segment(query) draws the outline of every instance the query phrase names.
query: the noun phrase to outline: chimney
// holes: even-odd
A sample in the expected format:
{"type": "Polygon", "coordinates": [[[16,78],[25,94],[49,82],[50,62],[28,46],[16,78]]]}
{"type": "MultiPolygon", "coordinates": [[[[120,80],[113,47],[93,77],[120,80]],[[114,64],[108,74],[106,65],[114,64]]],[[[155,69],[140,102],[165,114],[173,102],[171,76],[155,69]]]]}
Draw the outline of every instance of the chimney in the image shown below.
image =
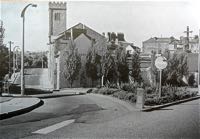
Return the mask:
{"type": "Polygon", "coordinates": [[[108,41],[111,41],[111,33],[109,32],[107,33],[108,37],[108,41]]]}

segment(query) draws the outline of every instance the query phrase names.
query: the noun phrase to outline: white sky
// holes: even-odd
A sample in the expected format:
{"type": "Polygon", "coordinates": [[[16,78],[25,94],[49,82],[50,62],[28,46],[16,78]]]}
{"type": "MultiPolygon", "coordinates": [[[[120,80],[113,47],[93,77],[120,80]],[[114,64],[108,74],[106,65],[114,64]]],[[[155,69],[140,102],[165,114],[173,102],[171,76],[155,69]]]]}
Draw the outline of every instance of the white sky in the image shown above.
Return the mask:
{"type": "MultiPolygon", "coordinates": [[[[192,35],[198,35],[200,24],[199,14],[200,12],[198,6],[200,6],[198,1],[190,1],[185,0],[183,1],[167,1],[163,2],[159,1],[129,1],[123,2],[117,1],[103,2],[105,1],[97,2],[81,2],[77,2],[71,1],[67,2],[67,28],[68,28],[80,22],[90,27],[100,33],[105,32],[124,32],[126,41],[132,42],[136,45],[140,47],[142,46],[142,42],[150,38],[155,36],[160,37],[168,37],[173,36],[177,38],[181,36],[185,36],[186,34],[182,33],[186,30],[186,26],[190,26],[190,29],[193,31],[192,35]]],[[[38,4],[37,8],[29,7],[26,12],[26,18],[25,25],[26,29],[25,38],[25,51],[37,51],[48,50],[48,23],[49,25],[48,16],[48,2],[43,1],[43,2],[35,1],[31,3],[38,4]]],[[[14,42],[14,45],[21,46],[22,38],[22,18],[20,17],[21,11],[29,2],[6,2],[1,2],[0,15],[1,15],[0,19],[3,20],[5,29],[5,38],[4,43],[6,43],[10,40],[14,42]]]]}

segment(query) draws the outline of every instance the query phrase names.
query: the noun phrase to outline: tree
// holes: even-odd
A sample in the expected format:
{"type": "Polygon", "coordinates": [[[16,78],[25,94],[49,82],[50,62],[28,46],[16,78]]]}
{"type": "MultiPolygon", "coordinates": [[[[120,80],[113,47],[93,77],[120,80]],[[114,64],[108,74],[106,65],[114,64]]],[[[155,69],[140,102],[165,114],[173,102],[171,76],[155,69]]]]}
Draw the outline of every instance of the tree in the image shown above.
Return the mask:
{"type": "Polygon", "coordinates": [[[117,61],[117,66],[119,82],[128,82],[128,78],[129,70],[127,62],[126,52],[125,49],[121,48],[123,47],[118,47],[118,49],[116,51],[117,55],[116,53],[117,61]]]}
{"type": "Polygon", "coordinates": [[[158,87],[158,84],[157,83],[159,82],[159,78],[157,77],[159,77],[159,73],[155,65],[156,56],[156,52],[152,50],[151,55],[151,70],[152,76],[151,74],[152,78],[152,82],[151,86],[154,87],[158,87]]]}
{"type": "Polygon", "coordinates": [[[8,73],[8,63],[9,59],[8,54],[9,56],[8,48],[6,46],[2,45],[1,47],[0,45],[0,80],[3,80],[4,76],[8,73]]]}
{"type": "Polygon", "coordinates": [[[100,63],[100,59],[101,57],[96,53],[95,48],[93,45],[89,50],[87,55],[86,58],[86,65],[85,63],[86,74],[90,79],[91,77],[92,83],[92,87],[93,85],[94,80],[97,80],[99,78],[98,73],[98,66],[100,63]]]}
{"type": "Polygon", "coordinates": [[[79,74],[79,72],[81,68],[81,58],[79,54],[78,55],[78,51],[73,41],[70,41],[69,46],[70,50],[65,62],[65,74],[64,72],[65,77],[69,82],[70,83],[70,87],[72,87],[74,80],[76,80],[79,74]]]}
{"type": "Polygon", "coordinates": [[[168,60],[168,64],[167,68],[163,70],[163,75],[167,75],[166,76],[162,78],[162,84],[169,84],[173,86],[182,86],[186,84],[182,81],[183,77],[188,75],[187,57],[187,54],[185,53],[179,53],[181,54],[174,53],[172,57],[168,60]]]}
{"type": "Polygon", "coordinates": [[[140,67],[140,55],[139,57],[140,53],[136,51],[132,56],[132,77],[134,78],[134,82],[136,82],[140,84],[141,84],[142,80],[141,72],[140,67]]]}
{"type": "Polygon", "coordinates": [[[110,51],[107,51],[104,56],[103,56],[101,61],[102,63],[102,71],[103,75],[107,81],[112,82],[112,83],[116,81],[117,80],[117,76],[118,76],[116,63],[114,57],[112,56],[110,51]]]}
{"type": "Polygon", "coordinates": [[[87,85],[85,73],[84,69],[81,73],[80,78],[80,83],[82,87],[86,87],[87,85]]]}
{"type": "Polygon", "coordinates": [[[32,58],[34,57],[28,56],[24,56],[24,64],[26,68],[29,68],[36,65],[34,64],[36,63],[34,59],[32,58]]]}
{"type": "Polygon", "coordinates": [[[126,53],[124,48],[120,46],[115,44],[110,44],[112,45],[107,45],[107,48],[103,56],[102,56],[100,61],[101,63],[102,74],[105,79],[106,80],[110,83],[113,83],[119,85],[120,82],[127,82],[128,80],[128,65],[126,59],[126,53]]]}
{"type": "Polygon", "coordinates": [[[0,80],[3,80],[4,76],[7,74],[9,69],[8,70],[9,62],[9,53],[8,49],[4,44],[3,42],[4,38],[5,30],[3,26],[3,21],[0,21],[0,80]]]}
{"type": "Polygon", "coordinates": [[[188,79],[188,83],[190,86],[194,86],[195,81],[195,77],[194,74],[191,74],[188,79]]]}

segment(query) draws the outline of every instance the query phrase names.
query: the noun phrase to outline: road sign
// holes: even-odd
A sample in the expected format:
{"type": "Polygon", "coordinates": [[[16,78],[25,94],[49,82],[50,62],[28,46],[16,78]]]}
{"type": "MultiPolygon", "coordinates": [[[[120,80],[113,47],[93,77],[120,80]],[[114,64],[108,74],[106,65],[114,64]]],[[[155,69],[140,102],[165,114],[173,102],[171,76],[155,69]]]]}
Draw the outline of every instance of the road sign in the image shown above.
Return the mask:
{"type": "Polygon", "coordinates": [[[165,57],[161,56],[160,56],[158,57],[157,57],[155,61],[155,65],[160,71],[160,83],[159,87],[160,85],[159,92],[159,97],[161,97],[161,93],[162,83],[161,85],[162,81],[162,70],[166,68],[167,66],[167,61],[165,57]]]}
{"type": "Polygon", "coordinates": [[[159,69],[161,70],[166,68],[167,66],[167,61],[165,57],[161,56],[160,56],[156,58],[155,62],[155,66],[159,69]]]}

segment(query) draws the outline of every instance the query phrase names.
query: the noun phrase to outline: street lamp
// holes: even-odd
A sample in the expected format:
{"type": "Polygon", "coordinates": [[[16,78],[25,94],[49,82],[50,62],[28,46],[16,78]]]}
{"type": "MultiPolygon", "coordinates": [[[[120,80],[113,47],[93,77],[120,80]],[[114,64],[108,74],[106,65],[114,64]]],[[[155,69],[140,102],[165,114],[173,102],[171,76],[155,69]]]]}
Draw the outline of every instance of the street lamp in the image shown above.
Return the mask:
{"type": "Polygon", "coordinates": [[[35,4],[29,4],[22,10],[21,15],[22,19],[23,17],[23,30],[22,39],[22,43],[21,58],[21,94],[23,97],[24,93],[24,89],[25,85],[24,80],[24,38],[25,24],[24,25],[25,21],[25,12],[26,10],[29,6],[36,7],[38,6],[35,4]]]}

